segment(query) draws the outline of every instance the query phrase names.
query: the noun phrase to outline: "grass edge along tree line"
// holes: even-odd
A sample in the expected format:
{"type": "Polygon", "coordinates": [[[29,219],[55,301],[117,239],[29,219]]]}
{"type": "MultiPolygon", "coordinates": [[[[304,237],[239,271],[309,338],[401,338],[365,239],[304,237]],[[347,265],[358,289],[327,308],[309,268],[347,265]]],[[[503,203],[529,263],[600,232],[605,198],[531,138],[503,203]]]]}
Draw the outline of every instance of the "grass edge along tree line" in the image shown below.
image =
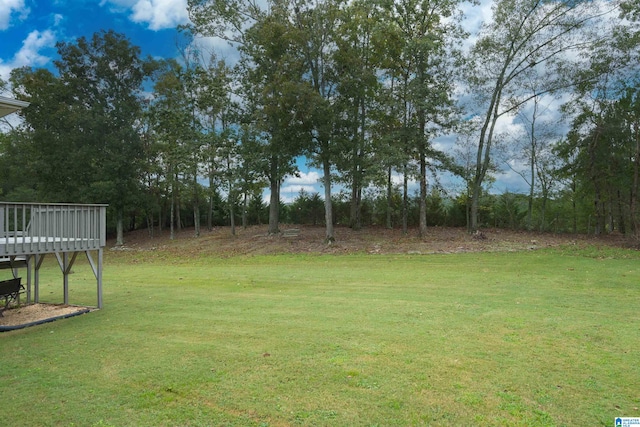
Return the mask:
{"type": "MultiPolygon", "coordinates": [[[[491,19],[473,35],[463,31],[464,2],[415,0],[365,2],[272,0],[264,10],[247,0],[227,5],[216,1],[190,0],[187,6],[191,24],[181,29],[184,40],[180,60],[143,58],[125,35],[108,30],[59,44],[55,70],[23,68],[14,70],[3,88],[32,104],[21,112],[23,123],[0,136],[0,194],[5,201],[108,202],[110,226],[122,244],[123,230],[143,226],[174,229],[192,224],[199,236],[201,224],[229,223],[233,231],[237,219],[268,223],[270,233],[278,233],[280,222],[294,221],[299,210],[282,208],[280,189],[285,177],[295,173],[301,156],[322,172],[322,217],[311,220],[326,227],[326,241],[334,240],[333,224],[344,223],[356,228],[371,224],[408,227],[415,224],[421,236],[430,224],[466,225],[471,230],[488,225],[548,230],[601,233],[616,230],[637,235],[640,161],[637,65],[637,4],[633,2],[551,2],[535,0],[495,0],[491,19]],[[492,195],[489,190],[502,164],[522,165],[517,171],[529,187],[529,195],[492,195]],[[198,47],[200,37],[217,37],[235,44],[241,59],[233,66],[198,47]],[[562,106],[569,133],[559,133],[560,124],[545,121],[544,111],[555,96],[569,100],[562,106]],[[517,116],[526,131],[518,136],[501,134],[499,120],[517,116]],[[457,134],[455,147],[444,153],[434,141],[438,136],[457,134]],[[446,191],[439,178],[446,172],[459,176],[460,188],[446,191]],[[335,183],[347,189],[344,195],[331,194],[335,183]],[[262,203],[263,189],[270,189],[270,203],[262,203]],[[410,181],[418,182],[417,194],[409,192],[410,181]]],[[[304,203],[306,195],[301,193],[293,205],[304,203]]]]}

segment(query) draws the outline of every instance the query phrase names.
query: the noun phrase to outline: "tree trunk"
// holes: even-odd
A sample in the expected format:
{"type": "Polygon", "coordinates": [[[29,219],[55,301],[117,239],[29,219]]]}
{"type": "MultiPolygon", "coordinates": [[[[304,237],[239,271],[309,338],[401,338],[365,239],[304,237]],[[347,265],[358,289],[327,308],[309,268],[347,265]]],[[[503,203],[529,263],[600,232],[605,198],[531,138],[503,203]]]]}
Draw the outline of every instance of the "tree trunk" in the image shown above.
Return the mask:
{"type": "Polygon", "coordinates": [[[171,195],[170,216],[170,239],[173,240],[175,239],[175,229],[174,225],[175,200],[174,186],[172,184],[171,195]]]}
{"type": "Polygon", "coordinates": [[[231,235],[234,236],[236,235],[235,213],[233,199],[230,195],[229,200],[229,213],[230,217],[231,235]]]}
{"type": "Polygon", "coordinates": [[[387,180],[387,202],[386,221],[386,225],[387,229],[392,229],[392,197],[393,193],[392,182],[392,169],[389,165],[388,169],[387,180]]]}
{"type": "Polygon", "coordinates": [[[594,232],[595,235],[599,235],[603,232],[605,225],[604,205],[601,201],[598,193],[596,191],[596,198],[594,202],[595,219],[594,232]]]}
{"type": "Polygon", "coordinates": [[[147,223],[148,235],[151,238],[155,237],[154,236],[154,220],[153,211],[149,210],[146,216],[147,220],[147,223]]]}
{"type": "Polygon", "coordinates": [[[408,175],[408,169],[405,163],[403,170],[403,199],[402,216],[402,220],[403,234],[408,234],[408,175]]]}
{"type": "Polygon", "coordinates": [[[426,176],[426,161],[424,152],[421,149],[420,158],[420,189],[419,212],[419,237],[422,238],[426,237],[427,231],[426,208],[427,187],[426,176]]]}
{"type": "Polygon", "coordinates": [[[180,199],[179,196],[176,200],[176,207],[175,214],[176,222],[175,227],[176,225],[176,230],[179,234],[182,230],[181,211],[180,199]]]}
{"type": "Polygon", "coordinates": [[[572,191],[572,209],[573,215],[572,228],[573,234],[577,234],[577,214],[576,193],[576,184],[575,179],[572,179],[571,187],[572,191]]]}
{"type": "MultiPolygon", "coordinates": [[[[408,96],[409,86],[408,84],[409,80],[409,74],[405,72],[403,75],[403,136],[403,146],[405,150],[408,150],[409,144],[407,133],[409,126],[409,107],[408,96]]],[[[404,163],[403,168],[403,195],[402,218],[402,227],[404,236],[408,234],[408,168],[407,163],[404,163]]]]}
{"type": "Polygon", "coordinates": [[[269,220],[268,235],[274,235],[279,233],[279,223],[280,181],[278,170],[278,159],[274,156],[272,156],[270,165],[271,173],[269,178],[270,180],[270,192],[269,220]]]}
{"type": "Polygon", "coordinates": [[[213,177],[211,174],[209,177],[209,201],[207,215],[207,227],[210,232],[213,228],[213,221],[214,199],[214,182],[213,177]]]}
{"type": "Polygon", "coordinates": [[[471,233],[471,220],[470,222],[471,214],[471,208],[470,199],[471,201],[470,189],[467,187],[465,203],[465,216],[467,228],[467,232],[471,233]]]}
{"type": "Polygon", "coordinates": [[[622,195],[619,189],[617,192],[617,198],[618,222],[618,231],[624,235],[626,235],[626,230],[625,209],[623,204],[622,195]]]}
{"type": "MultiPolygon", "coordinates": [[[[179,189],[177,193],[177,197],[175,199],[175,225],[177,233],[181,232],[182,228],[181,213],[181,195],[179,189]]],[[[176,175],[175,180],[176,183],[179,182],[179,177],[180,176],[176,175]]]]}
{"type": "Polygon", "coordinates": [[[613,202],[611,198],[611,192],[610,195],[606,205],[607,207],[607,217],[606,215],[607,222],[605,230],[606,230],[610,233],[614,231],[616,227],[615,226],[614,215],[613,202]]]}
{"type": "Polygon", "coordinates": [[[197,179],[197,175],[194,175],[194,183],[193,181],[194,189],[194,204],[193,208],[194,218],[194,236],[199,238],[200,234],[200,218],[199,199],[199,195],[197,179]]]}
{"type": "Polygon", "coordinates": [[[117,221],[116,230],[117,228],[116,246],[123,246],[124,242],[123,235],[123,209],[118,207],[117,212],[117,221]]]}
{"type": "Polygon", "coordinates": [[[360,184],[357,183],[355,179],[353,181],[352,188],[350,210],[350,227],[354,230],[360,230],[362,225],[361,218],[361,189],[360,184]]]}
{"type": "Polygon", "coordinates": [[[539,231],[544,233],[546,218],[545,219],[546,214],[546,208],[548,197],[548,191],[544,190],[542,194],[542,199],[540,217],[540,224],[539,231]]]}
{"type": "Polygon", "coordinates": [[[359,190],[361,185],[360,181],[359,152],[359,146],[361,142],[359,135],[359,131],[358,120],[355,119],[359,117],[359,109],[357,105],[354,105],[354,119],[353,138],[351,174],[352,175],[351,192],[350,214],[349,227],[355,230],[360,230],[359,205],[360,201],[358,197],[359,190]]]}
{"type": "Polygon", "coordinates": [[[529,194],[527,218],[527,228],[529,231],[533,229],[532,218],[535,183],[535,168],[537,160],[537,155],[536,148],[537,148],[535,132],[536,123],[539,101],[538,97],[534,97],[534,108],[530,125],[530,181],[529,194]]]}
{"type": "Polygon", "coordinates": [[[529,201],[528,199],[527,227],[529,231],[533,229],[532,218],[533,205],[534,195],[534,182],[535,178],[534,159],[535,154],[534,153],[535,150],[532,147],[532,152],[530,176],[529,201]]]}
{"type": "Polygon", "coordinates": [[[243,229],[247,229],[248,225],[247,213],[248,197],[247,193],[245,190],[243,197],[243,201],[242,220],[242,225],[243,229]]]}
{"type": "Polygon", "coordinates": [[[479,224],[478,216],[479,212],[479,201],[482,189],[482,185],[490,166],[490,158],[493,141],[493,137],[497,121],[500,116],[499,111],[500,102],[502,98],[503,81],[508,63],[505,63],[493,91],[492,96],[485,120],[480,132],[479,140],[476,159],[476,170],[472,184],[471,220],[470,231],[474,232],[478,230],[479,224]]]}
{"type": "Polygon", "coordinates": [[[640,183],[640,128],[634,132],[635,136],[635,155],[633,163],[633,182],[631,190],[630,210],[631,224],[632,230],[636,238],[640,237],[640,221],[638,217],[638,191],[640,183]]]}
{"type": "Polygon", "coordinates": [[[482,182],[476,179],[472,187],[471,202],[469,231],[474,232],[478,230],[479,226],[478,216],[479,208],[479,202],[482,182]]]}
{"type": "Polygon", "coordinates": [[[326,228],[325,243],[330,244],[335,241],[334,233],[333,218],[332,202],[331,197],[331,184],[330,165],[329,161],[325,159],[323,162],[323,174],[324,172],[323,180],[325,199],[324,205],[325,207],[325,218],[326,228]]]}

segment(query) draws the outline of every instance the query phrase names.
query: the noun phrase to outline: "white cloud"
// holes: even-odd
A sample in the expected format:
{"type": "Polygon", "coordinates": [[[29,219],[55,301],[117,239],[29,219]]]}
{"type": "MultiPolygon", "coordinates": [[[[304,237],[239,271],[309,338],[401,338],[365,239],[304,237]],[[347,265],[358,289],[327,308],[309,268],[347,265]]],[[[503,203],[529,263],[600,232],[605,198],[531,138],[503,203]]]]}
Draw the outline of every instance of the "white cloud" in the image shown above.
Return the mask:
{"type": "Polygon", "coordinates": [[[38,65],[44,65],[51,59],[38,53],[42,48],[55,46],[56,38],[53,32],[49,30],[42,32],[34,30],[27,37],[23,42],[22,47],[15,55],[13,61],[15,67],[38,65]]]}
{"type": "Polygon", "coordinates": [[[478,37],[478,33],[483,25],[489,23],[492,19],[492,12],[491,8],[493,3],[491,0],[482,0],[478,3],[468,2],[463,4],[461,8],[464,18],[461,23],[463,29],[469,33],[470,37],[464,41],[462,46],[465,51],[468,51],[475,43],[478,37]]]}
{"type": "Polygon", "coordinates": [[[316,171],[309,171],[307,172],[301,172],[296,176],[288,176],[286,177],[280,190],[280,196],[284,203],[292,203],[298,197],[300,192],[303,191],[309,195],[320,192],[319,184],[320,174],[316,171]]]}
{"type": "Polygon", "coordinates": [[[149,29],[156,30],[167,28],[173,28],[180,24],[184,24],[188,21],[188,17],[186,7],[186,1],[182,0],[177,1],[173,0],[140,0],[133,8],[134,14],[131,19],[135,22],[145,22],[149,23],[149,29]]]}
{"type": "Polygon", "coordinates": [[[56,26],[56,27],[60,25],[64,19],[64,16],[60,14],[55,14],[54,17],[54,26],[56,26]]]}
{"type": "Polygon", "coordinates": [[[240,54],[236,46],[233,45],[228,41],[215,37],[196,37],[193,42],[193,48],[197,49],[202,55],[205,60],[209,60],[213,54],[216,56],[217,60],[224,60],[227,65],[232,66],[236,65],[240,58],[240,54]]]}
{"type": "Polygon", "coordinates": [[[180,24],[184,24],[188,22],[187,5],[186,0],[102,0],[100,5],[103,6],[108,3],[112,5],[112,10],[118,12],[123,12],[130,11],[130,20],[137,23],[143,23],[148,24],[148,28],[155,31],[163,29],[174,28],[180,24]]]}
{"type": "Polygon", "coordinates": [[[292,185],[315,185],[319,183],[321,177],[319,172],[311,170],[307,172],[301,172],[296,176],[290,176],[285,179],[285,184],[292,185]]]}
{"type": "Polygon", "coordinates": [[[21,20],[26,18],[30,12],[29,8],[24,5],[24,0],[0,0],[0,30],[6,30],[10,25],[11,16],[15,13],[18,13],[21,20]]]}
{"type": "MultiPolygon", "coordinates": [[[[393,172],[391,176],[391,181],[394,186],[402,186],[404,183],[404,177],[401,173],[393,172]]],[[[408,183],[409,188],[410,187],[414,187],[418,185],[418,181],[413,178],[409,178],[408,183]]]]}
{"type": "Polygon", "coordinates": [[[528,187],[526,182],[521,175],[510,169],[503,169],[500,174],[501,175],[496,176],[497,180],[489,189],[489,193],[494,194],[502,194],[507,192],[516,193],[526,193],[528,187]]]}
{"type": "Polygon", "coordinates": [[[41,66],[50,61],[50,58],[39,53],[43,48],[54,47],[56,42],[55,34],[49,30],[41,32],[34,29],[23,42],[21,48],[10,61],[5,63],[0,60],[0,78],[7,80],[12,69],[27,66],[41,66]]]}

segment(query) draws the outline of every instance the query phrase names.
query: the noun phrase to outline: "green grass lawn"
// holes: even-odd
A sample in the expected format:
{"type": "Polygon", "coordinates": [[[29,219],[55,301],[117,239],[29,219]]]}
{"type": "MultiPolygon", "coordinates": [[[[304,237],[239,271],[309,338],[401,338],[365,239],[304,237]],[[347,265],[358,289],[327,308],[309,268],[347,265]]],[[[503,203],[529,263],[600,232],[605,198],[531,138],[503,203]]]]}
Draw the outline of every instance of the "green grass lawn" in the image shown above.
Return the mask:
{"type": "MultiPolygon", "coordinates": [[[[159,252],[105,254],[104,310],[0,335],[0,419],[3,425],[20,426],[317,426],[390,425],[613,426],[615,416],[640,416],[640,258],[634,251],[552,250],[527,252],[432,255],[273,256],[172,260],[159,252]]],[[[71,279],[71,302],[95,305],[95,282],[86,263],[77,265],[71,279]]],[[[41,300],[61,303],[61,274],[56,264],[44,266],[41,300]]]]}

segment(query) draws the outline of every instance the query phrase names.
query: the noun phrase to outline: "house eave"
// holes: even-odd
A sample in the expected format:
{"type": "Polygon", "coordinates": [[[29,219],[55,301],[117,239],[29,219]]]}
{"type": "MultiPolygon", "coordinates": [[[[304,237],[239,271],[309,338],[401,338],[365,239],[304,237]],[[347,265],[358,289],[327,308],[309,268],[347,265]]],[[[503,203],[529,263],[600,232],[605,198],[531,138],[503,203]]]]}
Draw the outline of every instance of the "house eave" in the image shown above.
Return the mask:
{"type": "Polygon", "coordinates": [[[27,102],[18,100],[1,96],[0,97],[0,118],[19,110],[28,106],[30,104],[27,102]]]}

